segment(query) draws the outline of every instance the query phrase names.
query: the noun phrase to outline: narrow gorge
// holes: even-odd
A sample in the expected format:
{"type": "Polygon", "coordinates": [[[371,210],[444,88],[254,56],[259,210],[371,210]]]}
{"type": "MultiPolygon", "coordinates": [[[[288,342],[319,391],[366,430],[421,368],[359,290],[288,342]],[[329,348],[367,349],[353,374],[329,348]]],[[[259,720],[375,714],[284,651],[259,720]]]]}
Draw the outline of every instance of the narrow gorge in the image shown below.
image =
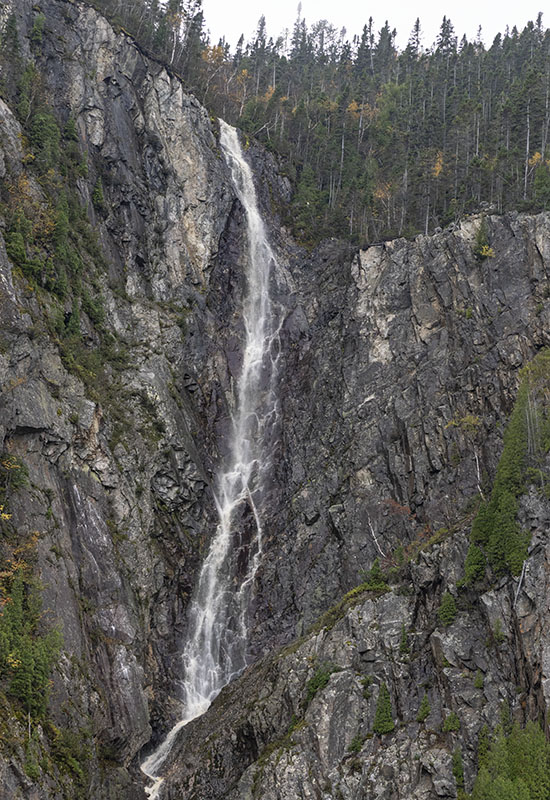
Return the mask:
{"type": "Polygon", "coordinates": [[[81,0],[5,0],[0,6],[2,33],[0,123],[0,797],[30,800],[259,800],[426,800],[467,797],[483,767],[483,742],[546,722],[550,693],[550,634],[545,623],[550,596],[548,406],[550,323],[550,215],[482,210],[435,232],[375,243],[363,249],[331,237],[308,249],[295,242],[285,217],[294,191],[275,154],[207,112],[175,73],[81,0]]]}

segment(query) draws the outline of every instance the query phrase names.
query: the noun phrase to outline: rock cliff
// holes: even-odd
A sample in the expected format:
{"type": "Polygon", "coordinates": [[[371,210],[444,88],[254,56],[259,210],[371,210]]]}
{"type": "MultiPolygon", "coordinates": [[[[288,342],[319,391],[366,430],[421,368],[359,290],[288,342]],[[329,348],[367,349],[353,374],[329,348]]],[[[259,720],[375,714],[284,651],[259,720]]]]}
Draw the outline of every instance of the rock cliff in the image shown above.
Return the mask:
{"type": "MultiPolygon", "coordinates": [[[[296,247],[276,216],[291,191],[271,156],[249,145],[262,205],[280,259],[274,292],[283,313],[280,438],[263,516],[267,542],[257,581],[249,646],[257,662],[221,694],[207,714],[182,731],[167,767],[165,798],[456,798],[452,753],[460,748],[468,790],[476,768],[475,752],[480,728],[497,722],[505,700],[520,721],[545,714],[548,702],[547,577],[549,556],[545,539],[550,513],[545,493],[533,488],[521,500],[520,519],[532,536],[523,579],[503,578],[479,596],[470,589],[460,594],[457,618],[447,628],[436,613],[446,590],[456,595],[479,497],[489,495],[522,368],[550,341],[550,215],[510,215],[485,219],[492,256],[479,260],[474,251],[480,216],[432,236],[375,245],[360,254],[332,239],[309,254],[296,247]],[[395,730],[381,737],[373,731],[381,685],[388,686],[395,730]],[[354,591],[378,557],[394,573],[387,587],[354,591]],[[425,694],[430,712],[417,721],[425,694]]],[[[35,65],[36,93],[51,112],[80,166],[72,184],[74,240],[82,267],[70,289],[51,291],[44,271],[30,280],[31,249],[17,260],[14,215],[22,210],[35,229],[33,246],[38,253],[63,173],[36,170],[33,131],[26,131],[22,87],[0,104],[0,176],[3,204],[0,219],[0,448],[4,461],[27,473],[16,487],[4,467],[2,497],[11,517],[3,522],[2,557],[15,558],[18,542],[30,543],[28,560],[42,588],[42,627],[57,625],[64,636],[45,721],[33,723],[8,693],[1,693],[0,789],[7,797],[125,799],[144,797],[139,755],[179,719],[178,689],[188,601],[216,521],[211,479],[226,442],[240,353],[245,225],[217,140],[217,125],[174,75],[146,55],[124,31],[117,31],[89,5],[69,0],[8,0],[0,11],[1,23],[16,20],[18,69],[35,65]]]]}

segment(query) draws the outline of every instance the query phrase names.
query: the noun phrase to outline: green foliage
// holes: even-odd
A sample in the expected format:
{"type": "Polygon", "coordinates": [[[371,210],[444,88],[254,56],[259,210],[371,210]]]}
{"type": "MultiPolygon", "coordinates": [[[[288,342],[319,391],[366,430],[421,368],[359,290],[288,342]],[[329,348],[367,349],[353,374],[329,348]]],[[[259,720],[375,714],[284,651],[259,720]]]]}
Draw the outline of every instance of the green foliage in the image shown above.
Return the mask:
{"type": "Polygon", "coordinates": [[[35,18],[30,34],[30,38],[31,44],[35,47],[39,47],[42,43],[43,32],[46,18],[43,13],[39,13],[35,18]]]}
{"type": "Polygon", "coordinates": [[[63,135],[66,140],[78,142],[78,134],[76,124],[74,117],[70,116],[67,121],[65,127],[63,135]]]}
{"type": "Polygon", "coordinates": [[[87,765],[90,755],[89,733],[85,730],[75,731],[65,728],[58,728],[51,723],[47,725],[52,757],[57,766],[62,772],[71,776],[78,787],[83,788],[85,784],[87,769],[87,765]]]}
{"type": "Polygon", "coordinates": [[[460,720],[456,712],[452,711],[445,718],[442,726],[442,730],[444,733],[455,732],[460,730],[461,725],[460,720]]]}
{"type": "Polygon", "coordinates": [[[449,626],[455,619],[457,615],[457,607],[453,596],[447,591],[443,595],[443,596],[437,613],[440,621],[445,627],[449,626]]]}
{"type": "Polygon", "coordinates": [[[484,680],[483,673],[478,669],[475,674],[473,684],[474,682],[474,688],[478,689],[479,690],[483,689],[484,685],[484,680]]]}
{"type": "Polygon", "coordinates": [[[367,581],[361,586],[370,591],[388,591],[389,587],[387,583],[386,576],[381,568],[379,558],[376,558],[373,563],[368,575],[367,581]]]}
{"type": "Polygon", "coordinates": [[[372,695],[372,676],[366,676],[361,678],[360,682],[363,687],[363,698],[368,700],[372,695]]]}
{"type": "Polygon", "coordinates": [[[18,82],[18,91],[17,114],[20,121],[25,125],[27,124],[31,114],[33,93],[38,81],[38,73],[33,63],[29,62],[25,67],[18,82]]]}
{"type": "Polygon", "coordinates": [[[93,190],[92,197],[92,202],[96,210],[100,211],[104,210],[105,206],[104,194],[103,189],[103,185],[100,176],[97,180],[93,190]]]}
{"type": "Polygon", "coordinates": [[[479,260],[483,260],[486,258],[494,256],[494,252],[489,245],[488,234],[488,228],[485,216],[483,216],[477,231],[474,248],[474,254],[479,260]]]}
{"type": "Polygon", "coordinates": [[[358,733],[352,740],[350,744],[347,749],[349,753],[354,753],[356,754],[360,752],[364,744],[365,738],[358,733]]]}
{"type": "Polygon", "coordinates": [[[458,747],[454,749],[452,756],[452,770],[457,790],[457,797],[464,797],[464,774],[461,749],[458,747]]]}
{"type": "MultiPolygon", "coordinates": [[[[482,755],[478,748],[479,771],[473,787],[472,800],[543,800],[550,796],[550,747],[540,726],[533,722],[528,722],[525,728],[521,729],[517,724],[512,725],[508,734],[502,728],[498,727],[493,739],[482,755]]],[[[487,741],[489,735],[485,731],[483,741],[487,741]]]]}
{"type": "Polygon", "coordinates": [[[480,730],[478,737],[477,758],[479,769],[488,766],[490,743],[490,739],[488,726],[485,723],[480,730]]]}
{"type": "Polygon", "coordinates": [[[330,677],[338,668],[331,664],[324,664],[317,668],[314,674],[307,683],[306,688],[306,695],[304,703],[306,709],[318,692],[325,688],[329,681],[330,677]]]}
{"type": "Polygon", "coordinates": [[[505,640],[505,635],[502,629],[502,624],[500,619],[496,619],[495,626],[493,632],[493,637],[497,645],[502,644],[505,640]]]}
{"type": "Polygon", "coordinates": [[[431,709],[428,698],[427,693],[424,693],[418,712],[416,717],[416,721],[420,723],[425,722],[431,711],[431,709]]]}
{"type": "MultiPolygon", "coordinates": [[[[308,27],[300,13],[288,37],[278,37],[279,31],[266,32],[265,25],[234,49],[205,40],[200,3],[183,2],[185,25],[178,27],[174,4],[144,1],[94,0],[158,58],[166,61],[193,87],[214,116],[222,116],[275,151],[294,189],[287,220],[305,244],[338,234],[360,243],[431,230],[446,225],[490,202],[498,213],[515,207],[544,207],[547,200],[547,153],[532,132],[548,129],[549,114],[546,100],[549,34],[539,21],[498,35],[490,46],[462,39],[459,46],[447,19],[442,25],[444,46],[420,41],[420,27],[414,43],[398,52],[390,21],[377,32],[372,22],[342,38],[327,20],[308,27]],[[526,140],[532,142],[531,152],[525,153],[526,140]]],[[[491,257],[491,247],[483,241],[478,245],[480,259],[491,257]]]]}
{"type": "Polygon", "coordinates": [[[550,207],[550,169],[548,164],[542,164],[536,171],[534,182],[534,193],[537,204],[546,210],[550,207]]]}
{"type": "Polygon", "coordinates": [[[464,582],[470,584],[483,579],[485,575],[486,560],[483,552],[478,545],[471,543],[469,547],[465,562],[464,582]]]}
{"type": "Polygon", "coordinates": [[[320,224],[321,194],[317,187],[314,172],[310,164],[306,164],[302,171],[292,203],[292,211],[294,222],[294,229],[300,241],[306,244],[312,244],[318,237],[318,229],[320,224]]]}
{"type": "Polygon", "coordinates": [[[43,109],[38,111],[33,115],[30,123],[29,136],[32,147],[36,157],[35,163],[41,173],[43,173],[57,165],[60,154],[59,148],[61,135],[57,121],[53,113],[48,109],[43,109]]]}
{"type": "Polygon", "coordinates": [[[502,730],[507,736],[511,733],[513,724],[510,706],[508,700],[504,700],[501,705],[500,710],[500,718],[502,730]]]}
{"type": "Polygon", "coordinates": [[[103,297],[99,294],[94,298],[92,298],[88,291],[84,290],[82,294],[82,309],[96,326],[100,326],[104,320],[104,304],[103,297]]]}
{"type": "Polygon", "coordinates": [[[485,572],[485,556],[496,576],[508,572],[518,574],[526,557],[528,540],[516,520],[519,498],[525,489],[528,438],[527,423],[527,413],[530,394],[530,383],[542,365],[547,368],[547,356],[540,353],[524,373],[512,414],[504,436],[503,451],[498,465],[490,500],[482,504],[472,526],[471,542],[465,565],[465,582],[470,583],[481,580],[485,572]]]}
{"type": "Polygon", "coordinates": [[[380,687],[375,714],[373,729],[374,733],[381,735],[392,732],[395,728],[395,724],[393,719],[390,695],[385,681],[380,687]]]}
{"type": "Polygon", "coordinates": [[[44,717],[48,701],[51,671],[58,658],[61,645],[61,638],[59,632],[54,630],[44,634],[38,632],[40,602],[38,588],[20,567],[4,583],[5,598],[0,611],[0,681],[7,681],[9,694],[18,699],[29,714],[38,720],[44,717]]]}
{"type": "Polygon", "coordinates": [[[16,456],[8,452],[4,452],[0,454],[0,505],[4,504],[9,500],[9,496],[14,492],[28,484],[28,470],[25,464],[16,456]]]}
{"type": "Polygon", "coordinates": [[[78,298],[74,298],[73,301],[70,315],[65,325],[65,330],[68,337],[80,337],[80,306],[78,298]]]}
{"type": "Polygon", "coordinates": [[[24,238],[22,234],[18,231],[12,231],[7,233],[5,241],[7,254],[9,258],[15,266],[24,267],[27,261],[27,256],[24,238]]]}

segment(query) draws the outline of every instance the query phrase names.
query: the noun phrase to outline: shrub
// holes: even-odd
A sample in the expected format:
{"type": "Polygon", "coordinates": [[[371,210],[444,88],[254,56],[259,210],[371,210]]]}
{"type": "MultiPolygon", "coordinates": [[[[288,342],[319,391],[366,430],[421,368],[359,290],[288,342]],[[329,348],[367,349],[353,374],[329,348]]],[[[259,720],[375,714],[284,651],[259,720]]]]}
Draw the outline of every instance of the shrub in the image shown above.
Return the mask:
{"type": "Polygon", "coordinates": [[[464,789],[464,774],[461,749],[457,747],[453,752],[452,759],[452,770],[456,785],[457,791],[457,796],[460,797],[464,789]]]}
{"type": "Polygon", "coordinates": [[[474,680],[474,687],[479,690],[483,689],[484,685],[484,679],[483,675],[479,669],[478,669],[475,675],[474,680]]]}
{"type": "Polygon", "coordinates": [[[104,319],[104,307],[103,298],[100,293],[94,298],[92,298],[88,291],[84,290],[82,294],[82,309],[96,326],[100,326],[104,319]]]}
{"type": "Polygon", "coordinates": [[[461,725],[460,720],[456,712],[452,711],[446,717],[443,723],[442,730],[445,733],[454,732],[460,730],[461,725]]]}
{"type": "Polygon", "coordinates": [[[99,211],[103,210],[105,205],[104,198],[103,188],[101,178],[98,178],[95,185],[92,195],[92,202],[95,209],[99,211]]]}
{"type": "Polygon", "coordinates": [[[326,664],[319,667],[309,681],[306,686],[307,691],[305,701],[305,707],[307,708],[319,690],[320,691],[328,684],[330,677],[337,669],[333,664],[326,664]]]}
{"type": "Polygon", "coordinates": [[[443,594],[442,600],[437,613],[441,623],[447,628],[455,619],[457,615],[457,610],[455,601],[453,596],[447,591],[443,594]]]}
{"type": "Polygon", "coordinates": [[[416,718],[416,722],[422,723],[426,720],[430,713],[431,709],[428,698],[427,693],[424,693],[416,718]]]}
{"type": "Polygon", "coordinates": [[[30,38],[31,44],[37,47],[41,45],[42,41],[43,31],[46,18],[44,14],[40,13],[36,16],[34,21],[33,26],[30,33],[30,38]]]}
{"type": "Polygon", "coordinates": [[[373,563],[368,575],[367,581],[364,585],[365,588],[371,591],[387,591],[389,587],[386,580],[386,576],[381,568],[379,558],[376,558],[373,563]]]}
{"type": "Polygon", "coordinates": [[[26,263],[27,257],[24,239],[21,233],[17,231],[13,231],[6,235],[6,250],[8,257],[15,266],[23,267],[26,263]]]}
{"type": "Polygon", "coordinates": [[[349,753],[353,753],[357,754],[361,751],[363,744],[365,740],[360,734],[357,734],[352,740],[350,744],[347,749],[349,753]]]}
{"type": "Polygon", "coordinates": [[[502,624],[499,618],[496,621],[495,626],[493,632],[493,636],[496,643],[498,645],[502,644],[506,638],[502,628],[502,624]]]}
{"type": "Polygon", "coordinates": [[[483,217],[477,232],[474,247],[474,254],[479,261],[489,257],[494,257],[494,250],[489,246],[488,235],[488,226],[485,217],[483,217]]]}
{"type": "Polygon", "coordinates": [[[374,733],[381,735],[392,732],[395,728],[395,724],[392,715],[392,711],[390,695],[385,681],[380,687],[373,726],[374,733]]]}

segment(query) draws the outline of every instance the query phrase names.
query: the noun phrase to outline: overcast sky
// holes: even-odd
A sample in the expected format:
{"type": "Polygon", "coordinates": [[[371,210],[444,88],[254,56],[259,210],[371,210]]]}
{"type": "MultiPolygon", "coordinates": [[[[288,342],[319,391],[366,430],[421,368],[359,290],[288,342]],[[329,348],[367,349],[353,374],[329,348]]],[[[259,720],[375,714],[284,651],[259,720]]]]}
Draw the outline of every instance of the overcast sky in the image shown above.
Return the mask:
{"type": "MultiPolygon", "coordinates": [[[[326,19],[339,29],[345,27],[350,41],[354,34],[360,34],[369,17],[373,16],[376,32],[382,27],[387,19],[392,27],[398,31],[397,46],[402,49],[406,44],[416,18],[420,18],[423,34],[423,44],[427,49],[436,38],[444,14],[451,19],[459,39],[465,33],[470,41],[475,39],[478,27],[482,25],[482,38],[486,46],[490,46],[497,32],[503,32],[507,24],[512,28],[515,24],[520,31],[528,20],[535,20],[538,12],[544,10],[543,0],[525,0],[519,3],[515,0],[502,0],[494,3],[465,0],[453,3],[418,0],[413,3],[406,3],[401,0],[388,0],[369,3],[359,0],[302,0],[302,15],[308,25],[321,19],[326,19]]],[[[292,29],[297,16],[298,0],[270,0],[264,3],[259,0],[203,0],[206,28],[210,31],[212,44],[216,44],[223,35],[233,48],[242,32],[247,42],[255,32],[260,15],[265,14],[268,32],[274,39],[286,28],[292,29]]],[[[542,18],[545,26],[550,26],[550,12],[542,18]]]]}

